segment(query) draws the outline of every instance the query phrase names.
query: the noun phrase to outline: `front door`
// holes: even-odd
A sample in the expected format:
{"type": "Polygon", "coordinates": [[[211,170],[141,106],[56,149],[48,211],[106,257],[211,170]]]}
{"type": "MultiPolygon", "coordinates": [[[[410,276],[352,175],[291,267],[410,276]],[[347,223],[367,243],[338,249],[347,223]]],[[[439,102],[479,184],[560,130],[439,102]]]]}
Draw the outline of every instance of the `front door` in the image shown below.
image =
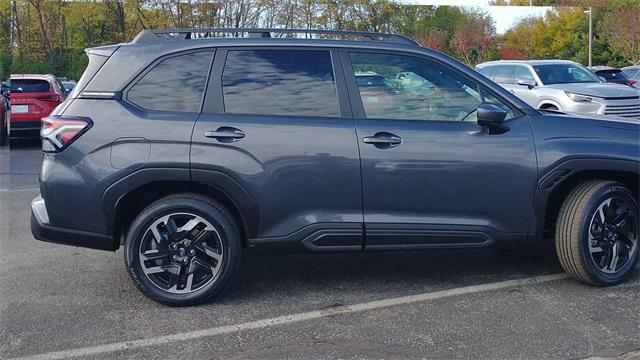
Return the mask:
{"type": "Polygon", "coordinates": [[[253,200],[250,211],[256,210],[255,225],[246,230],[250,246],[267,245],[271,248],[304,246],[313,250],[362,250],[362,210],[360,164],[354,123],[351,115],[339,58],[332,50],[317,48],[243,48],[217,49],[206,95],[204,109],[194,128],[191,153],[192,179],[197,182],[220,185],[220,172],[240,185],[253,200]],[[338,64],[337,68],[339,76],[334,72],[334,63],[338,64]]]}
{"type": "Polygon", "coordinates": [[[483,246],[498,238],[522,238],[527,233],[532,213],[533,196],[537,177],[535,150],[528,118],[510,107],[458,70],[425,57],[392,53],[351,51],[342,54],[355,117],[361,156],[366,249],[438,247],[443,246],[483,246]],[[506,124],[509,130],[500,134],[492,134],[477,124],[475,110],[482,101],[493,102],[508,111],[506,124]]]}

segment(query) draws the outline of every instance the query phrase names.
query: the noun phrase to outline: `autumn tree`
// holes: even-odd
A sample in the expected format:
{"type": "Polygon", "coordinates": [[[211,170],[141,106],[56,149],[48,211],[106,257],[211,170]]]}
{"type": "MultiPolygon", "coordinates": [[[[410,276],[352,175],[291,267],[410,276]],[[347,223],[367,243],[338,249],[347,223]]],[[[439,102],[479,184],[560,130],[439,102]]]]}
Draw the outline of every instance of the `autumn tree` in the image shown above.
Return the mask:
{"type": "Polygon", "coordinates": [[[488,60],[488,56],[495,48],[495,28],[492,18],[481,12],[468,12],[464,14],[463,19],[455,25],[453,37],[451,40],[451,47],[462,60],[468,64],[474,65],[483,61],[488,60]]]}
{"type": "Polygon", "coordinates": [[[615,50],[620,53],[629,64],[640,64],[640,19],[638,15],[640,12],[640,4],[634,4],[634,5],[618,7],[605,13],[598,27],[604,37],[608,39],[615,50]]]}

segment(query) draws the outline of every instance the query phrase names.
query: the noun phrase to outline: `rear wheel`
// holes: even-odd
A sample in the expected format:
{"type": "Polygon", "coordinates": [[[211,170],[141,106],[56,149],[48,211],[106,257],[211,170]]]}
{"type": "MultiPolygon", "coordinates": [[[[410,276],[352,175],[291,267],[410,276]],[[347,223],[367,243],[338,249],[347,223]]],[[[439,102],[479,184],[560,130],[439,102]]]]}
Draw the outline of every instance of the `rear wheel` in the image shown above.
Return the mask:
{"type": "Polygon", "coordinates": [[[239,262],[241,241],[234,221],[227,211],[219,204],[210,199],[198,195],[184,194],[166,197],[155,202],[140,213],[131,226],[126,238],[125,249],[125,260],[129,274],[140,291],[153,300],[167,305],[178,306],[192,305],[206,301],[221,291],[235,275],[239,262]]]}
{"type": "Polygon", "coordinates": [[[594,285],[612,285],[620,282],[631,272],[638,257],[638,235],[639,223],[638,204],[630,191],[620,183],[599,180],[582,184],[572,191],[561,208],[556,229],[556,248],[561,265],[569,275],[581,282],[594,285]]]}

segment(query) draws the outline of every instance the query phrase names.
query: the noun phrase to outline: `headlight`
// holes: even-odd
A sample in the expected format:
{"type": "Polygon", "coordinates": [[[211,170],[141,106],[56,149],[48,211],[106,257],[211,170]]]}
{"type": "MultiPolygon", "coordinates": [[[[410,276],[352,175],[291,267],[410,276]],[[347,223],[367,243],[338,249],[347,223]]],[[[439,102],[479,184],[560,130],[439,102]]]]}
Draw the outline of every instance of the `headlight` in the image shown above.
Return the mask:
{"type": "Polygon", "coordinates": [[[592,100],[592,98],[588,96],[584,95],[577,94],[568,92],[565,92],[567,96],[571,99],[576,102],[591,102],[592,100]]]}

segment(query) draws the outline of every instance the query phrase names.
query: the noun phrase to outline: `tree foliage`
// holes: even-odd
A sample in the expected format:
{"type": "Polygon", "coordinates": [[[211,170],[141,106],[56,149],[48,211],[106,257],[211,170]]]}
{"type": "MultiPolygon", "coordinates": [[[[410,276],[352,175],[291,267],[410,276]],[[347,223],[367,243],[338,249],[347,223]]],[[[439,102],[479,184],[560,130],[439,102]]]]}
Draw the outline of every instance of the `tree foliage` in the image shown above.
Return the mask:
{"type": "MultiPolygon", "coordinates": [[[[11,11],[11,0],[0,0],[0,78],[6,78],[9,73],[29,72],[50,73],[77,79],[85,68],[87,60],[84,49],[97,46],[130,41],[143,29],[156,28],[232,28],[253,27],[296,28],[393,32],[411,37],[423,45],[445,52],[471,65],[483,61],[501,58],[563,58],[587,62],[587,18],[582,8],[564,9],[549,12],[544,18],[524,19],[503,37],[496,35],[493,19],[487,14],[472,8],[445,6],[415,6],[393,0],[220,0],[212,1],[190,0],[115,0],[93,1],[45,0],[15,0],[15,17],[11,11]]],[[[611,0],[616,6],[603,5],[593,12],[597,31],[594,41],[594,59],[603,64],[622,65],[638,61],[638,0],[611,0]],[[626,9],[636,16],[627,16],[626,9]]],[[[535,4],[554,4],[562,2],[540,0],[535,4]]],[[[589,0],[564,0],[584,3],[589,0]]],[[[512,5],[521,3],[511,0],[512,5]]]]}
{"type": "MultiPolygon", "coordinates": [[[[561,7],[547,13],[543,18],[533,18],[523,19],[504,35],[504,45],[523,53],[527,58],[538,59],[567,59],[586,64],[588,60],[588,16],[583,12],[588,8],[582,7],[561,7]]],[[[592,52],[594,65],[607,65],[620,67],[640,63],[640,20],[637,16],[640,12],[640,3],[623,0],[607,2],[604,6],[593,6],[593,48],[592,52]]]]}

